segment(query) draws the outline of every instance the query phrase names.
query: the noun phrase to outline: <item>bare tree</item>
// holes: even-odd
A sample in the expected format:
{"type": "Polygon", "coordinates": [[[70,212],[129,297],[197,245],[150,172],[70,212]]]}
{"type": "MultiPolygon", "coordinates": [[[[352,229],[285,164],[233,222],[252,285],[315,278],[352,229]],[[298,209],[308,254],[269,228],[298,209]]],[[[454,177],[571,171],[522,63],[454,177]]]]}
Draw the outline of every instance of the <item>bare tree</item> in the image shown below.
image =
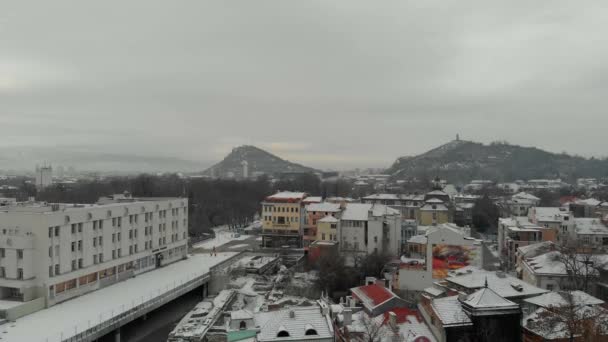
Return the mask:
{"type": "Polygon", "coordinates": [[[606,262],[603,258],[599,258],[598,255],[593,253],[591,249],[583,247],[579,245],[564,245],[558,247],[558,253],[554,255],[557,260],[564,264],[567,276],[559,287],[563,289],[574,290],[578,290],[586,292],[593,290],[593,285],[597,280],[599,276],[599,270],[607,266],[606,262]]]}
{"type": "Polygon", "coordinates": [[[384,323],[383,317],[372,318],[363,312],[360,313],[360,319],[357,321],[362,328],[362,333],[359,341],[366,342],[378,342],[387,334],[388,330],[384,323]]]}
{"type": "Polygon", "coordinates": [[[560,292],[565,301],[539,310],[532,321],[527,323],[527,328],[533,332],[540,335],[545,338],[552,337],[552,339],[567,339],[572,342],[577,341],[608,341],[608,311],[600,306],[589,306],[584,303],[578,302],[572,292],[560,292]]]}

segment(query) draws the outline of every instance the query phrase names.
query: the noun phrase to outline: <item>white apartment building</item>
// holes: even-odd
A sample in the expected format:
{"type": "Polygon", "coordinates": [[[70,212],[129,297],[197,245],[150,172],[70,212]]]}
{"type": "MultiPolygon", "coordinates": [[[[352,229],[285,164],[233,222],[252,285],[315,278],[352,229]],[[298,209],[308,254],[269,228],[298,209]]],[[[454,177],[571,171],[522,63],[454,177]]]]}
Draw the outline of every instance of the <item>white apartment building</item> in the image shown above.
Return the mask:
{"type": "Polygon", "coordinates": [[[0,208],[0,299],[12,299],[26,302],[44,297],[46,307],[107,286],[136,275],[187,257],[188,203],[185,198],[133,198],[126,194],[112,196],[102,199],[96,204],[51,204],[36,202],[26,202],[0,208]]]}
{"type": "Polygon", "coordinates": [[[338,241],[340,241],[340,250],[346,257],[347,264],[356,264],[357,259],[373,253],[385,253],[394,256],[400,255],[401,247],[401,227],[402,217],[399,211],[385,205],[375,204],[348,203],[340,219],[340,228],[338,232],[338,241]]]}

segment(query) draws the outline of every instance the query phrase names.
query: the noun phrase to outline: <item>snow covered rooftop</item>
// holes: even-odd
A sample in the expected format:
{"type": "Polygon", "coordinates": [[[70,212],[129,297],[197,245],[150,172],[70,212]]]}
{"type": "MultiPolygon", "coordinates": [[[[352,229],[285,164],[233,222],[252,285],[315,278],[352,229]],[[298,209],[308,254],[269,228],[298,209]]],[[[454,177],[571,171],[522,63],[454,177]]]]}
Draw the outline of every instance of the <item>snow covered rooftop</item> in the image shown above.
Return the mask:
{"type": "Polygon", "coordinates": [[[255,317],[256,325],[260,327],[260,331],[257,336],[257,341],[294,340],[301,340],[314,338],[316,340],[332,338],[334,336],[332,324],[330,319],[322,314],[319,305],[311,307],[294,307],[287,309],[275,311],[257,313],[255,317]]]}
{"type": "Polygon", "coordinates": [[[526,257],[535,257],[541,254],[549,252],[555,248],[555,244],[551,241],[546,241],[538,243],[520,247],[518,248],[518,252],[522,255],[526,257]]]}
{"type": "Polygon", "coordinates": [[[435,287],[431,287],[424,289],[424,293],[425,292],[435,297],[437,297],[445,293],[445,290],[436,288],[435,287]]]}
{"type": "Polygon", "coordinates": [[[242,320],[253,319],[254,317],[253,312],[252,314],[249,310],[243,309],[242,310],[234,311],[233,310],[230,314],[231,320],[242,320]]]}
{"type": "Polygon", "coordinates": [[[399,200],[400,198],[400,196],[396,194],[374,194],[361,198],[364,200],[399,200]]]}
{"type": "Polygon", "coordinates": [[[309,196],[311,197],[307,197],[302,201],[305,203],[321,203],[323,200],[323,198],[319,196],[309,196]]]}
{"type": "Polygon", "coordinates": [[[285,191],[287,192],[279,192],[266,198],[266,201],[271,202],[295,201],[293,202],[301,201],[308,196],[307,195],[307,194],[303,192],[289,192],[285,191]]]}
{"type": "Polygon", "coordinates": [[[468,296],[463,302],[465,304],[473,308],[481,309],[498,308],[510,308],[517,309],[519,306],[515,303],[504,298],[497,294],[496,292],[489,288],[483,288],[468,296]]]}
{"type": "Polygon", "coordinates": [[[408,243],[417,244],[427,244],[428,239],[427,239],[426,235],[416,235],[414,236],[413,236],[407,241],[408,243]]]}
{"type": "Polygon", "coordinates": [[[523,199],[533,201],[540,201],[540,198],[537,197],[531,194],[524,192],[520,192],[512,196],[512,199],[523,199]]]}
{"type": "Polygon", "coordinates": [[[575,218],[574,220],[576,233],[582,235],[608,235],[608,228],[597,218],[575,218]]]}
{"type": "Polygon", "coordinates": [[[537,207],[533,210],[535,210],[535,215],[536,221],[545,222],[560,222],[562,215],[569,214],[561,208],[555,207],[537,207]]]}
{"type": "Polygon", "coordinates": [[[484,287],[487,278],[488,287],[502,297],[507,299],[521,297],[526,297],[546,293],[550,291],[539,288],[507,274],[487,271],[473,266],[468,266],[451,273],[445,281],[470,289],[480,289],[484,287]]]}
{"type": "Polygon", "coordinates": [[[306,208],[307,212],[338,212],[341,210],[340,205],[339,203],[334,203],[325,202],[321,203],[315,203],[307,205],[306,208]]]}
{"type": "Polygon", "coordinates": [[[340,221],[336,218],[330,215],[328,215],[326,216],[318,221],[318,222],[329,223],[336,223],[340,221]]]}
{"type": "Polygon", "coordinates": [[[574,204],[580,205],[589,206],[595,207],[601,204],[601,201],[598,200],[593,198],[589,198],[587,199],[580,199],[574,202],[574,204]]]}
{"type": "MultiPolygon", "coordinates": [[[[524,259],[524,262],[533,273],[538,274],[558,276],[565,276],[568,274],[566,266],[561,259],[561,253],[558,251],[553,251],[539,255],[533,258],[524,259]]],[[[603,261],[604,255],[598,255],[598,258],[592,257],[591,261],[595,261],[595,267],[600,267],[603,261]]],[[[586,257],[580,256],[579,267],[581,273],[583,273],[586,268],[582,266],[586,257]]],[[[594,267],[589,270],[595,272],[594,267]]]]}
{"type": "Polygon", "coordinates": [[[427,195],[436,196],[447,196],[449,195],[445,192],[440,190],[436,190],[432,191],[428,193],[427,194],[427,195]]]}
{"type": "Polygon", "coordinates": [[[110,319],[112,314],[116,316],[131,309],[132,307],[168,291],[178,284],[209,273],[210,268],[223,262],[237,254],[238,253],[218,253],[217,257],[211,257],[206,254],[199,254],[191,256],[186,260],[177,262],[156,270],[148,272],[110,286],[20,318],[13,324],[3,326],[5,333],[1,336],[5,341],[52,342],[58,342],[63,334],[63,339],[68,339],[77,332],[81,332],[89,328],[89,324],[110,319]]]}
{"type": "MultiPolygon", "coordinates": [[[[545,340],[557,341],[568,340],[569,336],[568,332],[569,330],[567,326],[568,321],[561,318],[551,320],[551,316],[556,315],[552,311],[544,308],[540,308],[523,319],[525,329],[533,332],[545,340]],[[550,320],[551,324],[537,324],[540,322],[550,320]]],[[[573,317],[569,321],[579,322],[584,320],[589,322],[589,318],[597,318],[590,321],[595,325],[590,329],[602,331],[602,336],[608,335],[608,323],[606,319],[608,311],[602,307],[598,306],[584,306],[573,311],[573,317]]]]}
{"type": "Polygon", "coordinates": [[[475,204],[473,203],[461,203],[457,204],[457,207],[464,209],[471,209],[475,207],[475,204]]]}
{"type": "Polygon", "coordinates": [[[401,213],[399,211],[389,207],[385,205],[377,204],[348,203],[342,215],[342,220],[363,221],[368,220],[368,216],[371,210],[373,217],[378,217],[386,215],[397,215],[401,213]]]}
{"type": "Polygon", "coordinates": [[[469,317],[464,311],[458,298],[458,296],[453,296],[437,299],[432,300],[432,306],[439,319],[440,319],[444,327],[457,326],[463,326],[472,325],[472,322],[469,317]]]}
{"type": "MultiPolygon", "coordinates": [[[[567,293],[559,292],[551,292],[538,296],[526,299],[524,301],[531,304],[541,307],[546,308],[553,307],[557,306],[558,307],[569,305],[570,301],[567,293]]],[[[571,291],[572,300],[575,305],[600,305],[605,304],[603,300],[596,298],[584,292],[580,291],[571,291]]]]}

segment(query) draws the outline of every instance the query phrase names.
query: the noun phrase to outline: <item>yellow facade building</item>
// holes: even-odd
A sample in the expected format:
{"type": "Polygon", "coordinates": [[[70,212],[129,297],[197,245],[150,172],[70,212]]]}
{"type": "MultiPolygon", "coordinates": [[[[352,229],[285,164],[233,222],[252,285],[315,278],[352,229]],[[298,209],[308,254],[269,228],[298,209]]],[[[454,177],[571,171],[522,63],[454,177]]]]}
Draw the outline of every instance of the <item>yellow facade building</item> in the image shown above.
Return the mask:
{"type": "Polygon", "coordinates": [[[331,215],[328,215],[322,219],[317,222],[317,232],[316,241],[337,241],[337,237],[338,227],[339,220],[331,215]]]}
{"type": "Polygon", "coordinates": [[[450,213],[449,208],[445,205],[443,201],[433,198],[426,201],[424,205],[420,209],[420,224],[426,226],[437,225],[450,222],[450,213]]]}
{"type": "Polygon", "coordinates": [[[303,201],[307,196],[307,193],[297,192],[280,192],[276,194],[268,197],[262,203],[262,219],[263,223],[262,230],[262,246],[267,247],[279,247],[283,246],[298,247],[302,247],[302,242],[303,226],[305,222],[305,213],[303,201]]]}

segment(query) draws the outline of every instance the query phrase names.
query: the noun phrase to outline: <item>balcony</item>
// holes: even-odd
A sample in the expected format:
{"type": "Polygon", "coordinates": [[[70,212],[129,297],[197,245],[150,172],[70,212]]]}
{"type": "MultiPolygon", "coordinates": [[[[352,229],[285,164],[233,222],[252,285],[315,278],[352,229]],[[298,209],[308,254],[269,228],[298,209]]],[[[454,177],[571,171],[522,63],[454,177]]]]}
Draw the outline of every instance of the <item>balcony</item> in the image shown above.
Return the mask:
{"type": "Polygon", "coordinates": [[[300,232],[297,230],[274,229],[273,229],[263,229],[262,234],[263,235],[268,235],[287,236],[300,236],[300,232]]]}

